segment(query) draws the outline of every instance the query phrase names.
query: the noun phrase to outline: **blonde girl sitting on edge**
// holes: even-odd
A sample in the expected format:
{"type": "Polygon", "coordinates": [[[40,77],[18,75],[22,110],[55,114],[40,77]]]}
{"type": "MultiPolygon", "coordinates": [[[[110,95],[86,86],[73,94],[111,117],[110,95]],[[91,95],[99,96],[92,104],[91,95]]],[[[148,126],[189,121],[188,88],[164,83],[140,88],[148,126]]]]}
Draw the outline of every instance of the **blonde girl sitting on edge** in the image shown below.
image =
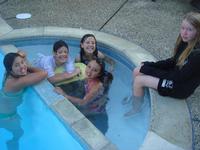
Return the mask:
{"type": "Polygon", "coordinates": [[[176,44],[174,50],[174,56],[165,60],[154,62],[144,62],[139,66],[134,69],[133,74],[134,81],[133,86],[133,96],[130,98],[125,98],[123,101],[124,103],[129,102],[129,99],[132,99],[132,105],[133,105],[132,109],[125,114],[125,116],[129,116],[134,114],[140,111],[143,101],[144,91],[144,87],[152,88],[158,91],[159,94],[163,96],[167,96],[180,99],[184,99],[190,96],[199,85],[200,83],[200,72],[199,68],[200,64],[200,13],[194,12],[190,12],[184,17],[180,27],[180,33],[177,39],[176,44]]]}

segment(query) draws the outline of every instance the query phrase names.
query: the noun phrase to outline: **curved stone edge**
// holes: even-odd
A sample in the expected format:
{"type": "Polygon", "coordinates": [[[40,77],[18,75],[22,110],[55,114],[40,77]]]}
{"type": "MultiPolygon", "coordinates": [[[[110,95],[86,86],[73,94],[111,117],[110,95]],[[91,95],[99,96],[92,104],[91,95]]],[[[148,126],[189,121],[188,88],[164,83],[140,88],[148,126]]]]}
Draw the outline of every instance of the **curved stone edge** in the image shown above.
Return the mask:
{"type": "MultiPolygon", "coordinates": [[[[154,91],[150,89],[151,103],[151,118],[149,130],[141,149],[149,149],[148,141],[155,142],[158,147],[163,142],[159,143],[151,136],[155,136],[166,141],[170,145],[178,146],[181,149],[192,149],[192,127],[189,112],[185,100],[178,100],[167,97],[160,96],[154,91]],[[152,141],[153,138],[156,141],[152,141]]],[[[53,27],[47,26],[49,27],[29,28],[13,30],[2,36],[0,34],[0,40],[6,40],[18,38],[24,38],[42,36],[58,36],[72,38],[81,38],[85,33],[90,33],[94,34],[98,41],[116,49],[124,54],[137,66],[143,61],[154,61],[155,59],[151,54],[140,47],[128,41],[115,36],[100,32],[96,31],[78,29],[74,28],[67,28],[53,27]]],[[[166,144],[164,149],[168,149],[166,144]]]]}

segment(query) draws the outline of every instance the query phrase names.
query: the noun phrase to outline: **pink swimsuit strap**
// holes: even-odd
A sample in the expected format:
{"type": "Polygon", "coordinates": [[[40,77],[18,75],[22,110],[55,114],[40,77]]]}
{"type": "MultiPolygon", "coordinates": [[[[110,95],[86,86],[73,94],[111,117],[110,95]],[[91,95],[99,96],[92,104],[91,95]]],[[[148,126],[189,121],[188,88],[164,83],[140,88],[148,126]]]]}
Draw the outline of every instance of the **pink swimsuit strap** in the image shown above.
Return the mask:
{"type": "Polygon", "coordinates": [[[94,85],[100,82],[98,79],[94,79],[94,80],[87,81],[85,85],[86,94],[87,93],[88,93],[94,85]]]}

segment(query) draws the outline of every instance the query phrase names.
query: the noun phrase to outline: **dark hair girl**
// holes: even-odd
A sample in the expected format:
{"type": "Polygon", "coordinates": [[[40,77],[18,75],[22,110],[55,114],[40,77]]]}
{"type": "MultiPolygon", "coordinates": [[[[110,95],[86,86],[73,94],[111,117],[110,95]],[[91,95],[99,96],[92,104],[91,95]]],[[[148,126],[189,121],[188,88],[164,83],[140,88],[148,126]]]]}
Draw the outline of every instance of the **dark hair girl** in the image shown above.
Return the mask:
{"type": "Polygon", "coordinates": [[[80,42],[80,52],[78,56],[76,58],[76,62],[81,62],[87,65],[90,60],[98,58],[103,59],[105,57],[104,54],[99,51],[98,52],[97,46],[97,42],[95,36],[92,34],[85,34],[82,38],[80,42]]]}

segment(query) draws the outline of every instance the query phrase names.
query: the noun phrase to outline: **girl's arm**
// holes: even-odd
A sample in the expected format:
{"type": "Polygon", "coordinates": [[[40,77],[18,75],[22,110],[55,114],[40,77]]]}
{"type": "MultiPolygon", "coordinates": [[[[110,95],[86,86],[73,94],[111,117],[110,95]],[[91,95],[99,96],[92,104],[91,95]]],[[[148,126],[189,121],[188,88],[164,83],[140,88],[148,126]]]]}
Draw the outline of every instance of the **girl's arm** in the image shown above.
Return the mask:
{"type": "Polygon", "coordinates": [[[115,61],[109,57],[107,56],[106,55],[104,59],[106,63],[107,62],[110,66],[109,67],[109,72],[113,72],[114,71],[115,61]]]}
{"type": "Polygon", "coordinates": [[[58,73],[53,76],[48,78],[49,82],[53,83],[52,84],[63,81],[64,80],[69,79],[79,74],[80,74],[81,70],[80,72],[80,68],[76,68],[72,73],[68,73],[66,72],[62,73],[58,73]]]}
{"type": "Polygon", "coordinates": [[[27,70],[29,73],[40,72],[42,70],[40,69],[35,67],[29,66],[28,66],[27,70]]]}
{"type": "Polygon", "coordinates": [[[56,87],[55,89],[55,93],[56,91],[57,93],[62,95],[72,102],[73,103],[80,106],[85,105],[90,101],[92,100],[95,95],[96,97],[96,95],[98,92],[100,88],[100,86],[102,86],[101,82],[100,84],[94,86],[91,91],[90,91],[85,95],[83,99],[80,98],[67,95],[60,87],[56,87]]]}
{"type": "Polygon", "coordinates": [[[88,93],[84,96],[83,101],[81,101],[80,105],[84,105],[88,103],[89,101],[93,100],[94,97],[97,96],[98,93],[100,89],[103,85],[100,81],[98,84],[94,85],[88,93]]]}
{"type": "Polygon", "coordinates": [[[98,58],[104,59],[106,63],[108,63],[110,65],[109,68],[109,72],[113,72],[115,64],[115,61],[106,55],[105,56],[102,52],[98,51],[98,58]]]}
{"type": "Polygon", "coordinates": [[[33,70],[33,72],[27,74],[27,75],[17,78],[8,78],[6,81],[5,86],[5,90],[9,92],[15,92],[19,91],[24,88],[31,85],[35,84],[39,82],[47,77],[47,73],[44,71],[34,68],[32,68],[33,70]]]}
{"type": "Polygon", "coordinates": [[[147,61],[145,62],[141,62],[145,65],[143,66],[149,66],[158,68],[163,69],[167,69],[175,66],[176,61],[175,61],[174,57],[169,58],[164,60],[162,60],[155,62],[151,62],[147,61]]]}
{"type": "Polygon", "coordinates": [[[186,62],[182,67],[180,70],[177,66],[173,71],[171,71],[167,74],[165,78],[168,79],[173,80],[177,82],[181,82],[183,83],[189,80],[191,80],[191,78],[195,78],[199,76],[200,76],[199,65],[200,67],[200,53],[192,53],[194,54],[189,54],[193,56],[189,56],[188,60],[186,60],[186,62]]]}
{"type": "Polygon", "coordinates": [[[177,66],[171,70],[161,70],[154,67],[148,66],[145,67],[145,65],[141,67],[140,72],[145,73],[143,74],[149,75],[155,77],[171,80],[175,80],[174,81],[183,83],[191,79],[191,78],[199,76],[200,74],[199,68],[200,64],[200,54],[197,53],[193,54],[189,54],[191,55],[186,62],[187,63],[183,65],[182,68],[180,68],[177,66]]]}

